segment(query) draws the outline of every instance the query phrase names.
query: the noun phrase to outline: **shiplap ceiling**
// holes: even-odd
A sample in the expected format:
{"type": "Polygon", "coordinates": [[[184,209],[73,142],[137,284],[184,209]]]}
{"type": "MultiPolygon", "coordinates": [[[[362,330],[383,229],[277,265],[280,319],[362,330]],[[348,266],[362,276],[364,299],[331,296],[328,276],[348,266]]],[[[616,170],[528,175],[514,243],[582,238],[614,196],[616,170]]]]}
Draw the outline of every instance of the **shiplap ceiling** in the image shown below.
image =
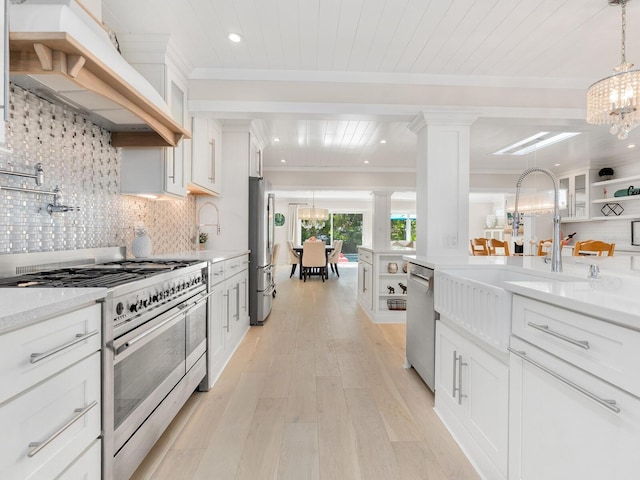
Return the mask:
{"type": "MultiPolygon", "coordinates": [[[[399,102],[393,86],[406,86],[406,91],[425,85],[501,88],[523,85],[529,88],[545,88],[549,98],[563,88],[583,92],[593,82],[608,75],[620,61],[620,8],[608,6],[606,0],[135,0],[102,0],[103,20],[118,34],[169,34],[190,70],[190,79],[219,81],[219,87],[263,79],[265,87],[292,80],[299,82],[286,99],[289,109],[260,106],[259,116],[268,141],[264,152],[265,168],[290,169],[309,167],[343,169],[348,168],[415,169],[415,136],[406,128],[410,119],[424,108],[424,103],[399,102]],[[370,82],[380,86],[367,116],[357,93],[370,82]],[[332,103],[323,110],[320,84],[340,95],[341,107],[332,113],[332,103]],[[359,107],[349,112],[350,97],[340,89],[342,85],[356,83],[351,94],[359,107]],[[235,31],[243,37],[242,43],[232,44],[226,36],[235,31]],[[384,117],[385,108],[393,113],[384,117]]],[[[596,165],[635,158],[637,153],[626,145],[640,142],[637,130],[624,143],[610,136],[605,127],[589,127],[584,121],[584,106],[580,103],[564,119],[562,107],[550,119],[545,115],[501,118],[497,115],[479,119],[472,127],[471,168],[478,172],[517,171],[534,164],[562,170],[587,164],[596,165]],[[579,130],[581,135],[526,158],[496,157],[490,153],[540,130],[579,130]]],[[[627,60],[640,62],[640,0],[628,3],[627,60]]],[[[521,96],[513,105],[527,105],[527,90],[521,96]]],[[[228,98],[230,106],[243,100],[236,95],[228,98]]],[[[448,91],[444,89],[441,96],[445,103],[448,91]]]]}

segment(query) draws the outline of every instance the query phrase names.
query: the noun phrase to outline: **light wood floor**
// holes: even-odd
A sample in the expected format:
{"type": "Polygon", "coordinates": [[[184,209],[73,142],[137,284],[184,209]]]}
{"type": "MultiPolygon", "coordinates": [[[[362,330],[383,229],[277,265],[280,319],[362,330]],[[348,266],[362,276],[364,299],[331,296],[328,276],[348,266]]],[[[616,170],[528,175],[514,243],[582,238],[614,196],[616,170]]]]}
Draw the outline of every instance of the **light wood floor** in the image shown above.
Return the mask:
{"type": "Polygon", "coordinates": [[[134,479],[191,480],[335,479],[342,480],[479,479],[476,473],[433,411],[433,396],[415,372],[404,368],[405,325],[377,325],[372,323],[357,305],[357,268],[341,268],[340,279],[333,274],[324,283],[316,276],[304,283],[295,276],[289,280],[287,267],[279,267],[277,275],[277,293],[272,312],[265,326],[252,328],[212,390],[193,395],[134,475],[134,479]]]}

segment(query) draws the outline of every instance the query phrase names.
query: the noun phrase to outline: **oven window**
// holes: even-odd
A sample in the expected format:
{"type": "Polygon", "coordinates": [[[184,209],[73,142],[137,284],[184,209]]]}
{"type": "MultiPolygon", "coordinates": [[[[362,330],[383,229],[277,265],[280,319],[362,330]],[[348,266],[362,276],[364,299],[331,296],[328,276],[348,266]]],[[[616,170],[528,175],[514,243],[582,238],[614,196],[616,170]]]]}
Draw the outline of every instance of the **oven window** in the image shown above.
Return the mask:
{"type": "Polygon", "coordinates": [[[198,359],[205,353],[206,349],[207,312],[207,300],[199,302],[201,303],[187,314],[187,336],[186,340],[187,348],[186,354],[187,360],[186,370],[188,371],[198,359]]]}
{"type": "Polygon", "coordinates": [[[144,404],[149,406],[149,411],[144,407],[142,414],[146,417],[183,376],[185,372],[185,323],[183,319],[156,336],[136,343],[134,352],[130,353],[121,361],[116,360],[114,368],[114,429],[118,428],[136,409],[144,404]]]}

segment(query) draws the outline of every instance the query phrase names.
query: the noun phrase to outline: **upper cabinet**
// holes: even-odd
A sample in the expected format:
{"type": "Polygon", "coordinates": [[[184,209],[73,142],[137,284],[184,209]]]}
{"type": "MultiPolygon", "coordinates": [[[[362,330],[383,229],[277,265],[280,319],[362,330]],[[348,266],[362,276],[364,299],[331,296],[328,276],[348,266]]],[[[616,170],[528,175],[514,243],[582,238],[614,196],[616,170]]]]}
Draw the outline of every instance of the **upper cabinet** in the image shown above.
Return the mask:
{"type": "Polygon", "coordinates": [[[222,195],[222,132],[216,120],[199,117],[192,118],[192,125],[191,176],[189,184],[189,189],[195,193],[213,195],[222,195]]]}
{"type": "MultiPolygon", "coordinates": [[[[185,197],[187,193],[188,166],[191,153],[191,142],[185,139],[175,147],[123,148],[121,170],[121,193],[161,197],[167,195],[171,197],[185,197]]],[[[189,125],[187,109],[188,104],[186,75],[180,73],[180,67],[167,55],[169,37],[161,36],[152,36],[150,40],[147,36],[137,36],[132,39],[125,38],[123,42],[123,52],[129,50],[131,64],[141,73],[167,102],[173,119],[182,127],[189,125]],[[157,51],[155,55],[148,50],[152,47],[157,51]]]]}
{"type": "Polygon", "coordinates": [[[560,210],[560,214],[563,222],[574,221],[581,221],[588,220],[590,207],[589,199],[590,185],[590,172],[587,170],[564,175],[559,177],[559,187],[568,191],[567,200],[567,208],[560,210]]]}
{"type": "Polygon", "coordinates": [[[3,26],[2,35],[0,39],[0,51],[2,55],[2,59],[0,61],[0,71],[1,75],[0,84],[0,145],[5,144],[5,123],[8,119],[8,109],[9,99],[8,78],[9,72],[5,70],[5,65],[8,58],[8,44],[6,41],[8,30],[8,21],[6,13],[7,5],[7,0],[0,0],[0,24],[3,26]]]}

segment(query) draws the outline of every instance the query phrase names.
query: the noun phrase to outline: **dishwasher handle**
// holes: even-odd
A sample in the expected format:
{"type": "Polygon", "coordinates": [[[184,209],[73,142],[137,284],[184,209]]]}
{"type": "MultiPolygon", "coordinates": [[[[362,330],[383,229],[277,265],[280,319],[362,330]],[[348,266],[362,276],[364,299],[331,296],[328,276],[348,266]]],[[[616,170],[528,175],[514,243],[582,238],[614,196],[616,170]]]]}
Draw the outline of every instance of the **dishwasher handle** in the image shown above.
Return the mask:
{"type": "Polygon", "coordinates": [[[425,275],[418,273],[410,272],[410,280],[424,287],[429,291],[433,285],[433,277],[425,275]]]}

